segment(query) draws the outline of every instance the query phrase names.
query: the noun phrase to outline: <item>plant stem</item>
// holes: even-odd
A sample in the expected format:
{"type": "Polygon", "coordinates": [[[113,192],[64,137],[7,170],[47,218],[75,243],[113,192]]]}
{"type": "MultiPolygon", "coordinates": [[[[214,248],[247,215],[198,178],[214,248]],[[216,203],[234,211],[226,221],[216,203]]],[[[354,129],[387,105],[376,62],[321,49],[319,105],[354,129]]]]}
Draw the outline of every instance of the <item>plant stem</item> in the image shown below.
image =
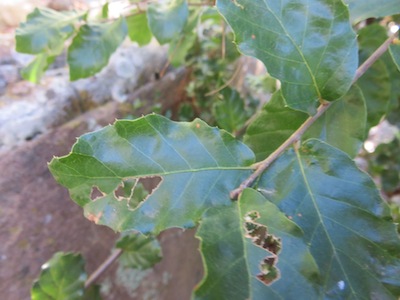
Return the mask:
{"type": "MultiPolygon", "coordinates": [[[[300,139],[305,132],[318,118],[322,116],[325,111],[330,107],[332,102],[325,102],[319,106],[317,112],[314,116],[310,116],[286,141],[264,160],[254,165],[256,170],[244,181],[240,185],[237,189],[233,190],[230,194],[231,199],[236,200],[245,188],[250,187],[259,176],[290,146],[300,140],[300,139]]],[[[352,84],[354,84],[377,60],[382,55],[386,52],[389,46],[395,38],[397,34],[393,34],[358,68],[353,79],[352,84]]]]}
{"type": "Polygon", "coordinates": [[[123,250],[121,249],[116,249],[118,250],[114,250],[108,258],[92,273],[86,281],[84,287],[87,288],[95,282],[111,265],[123,252],[123,250]]]}

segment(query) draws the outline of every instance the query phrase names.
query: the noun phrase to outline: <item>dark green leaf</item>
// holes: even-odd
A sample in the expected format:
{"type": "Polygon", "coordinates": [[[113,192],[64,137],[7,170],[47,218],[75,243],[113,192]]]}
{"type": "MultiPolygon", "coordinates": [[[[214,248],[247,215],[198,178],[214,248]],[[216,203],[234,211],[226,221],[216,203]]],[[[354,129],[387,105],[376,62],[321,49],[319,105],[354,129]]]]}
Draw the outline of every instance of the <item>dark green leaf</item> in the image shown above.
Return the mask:
{"type": "Polygon", "coordinates": [[[124,267],[128,267],[138,269],[145,269],[153,267],[156,263],[160,261],[162,257],[160,245],[156,239],[152,237],[147,237],[142,235],[138,233],[132,233],[123,236],[118,240],[116,244],[116,248],[122,249],[123,253],[119,260],[124,267]]]}
{"type": "Polygon", "coordinates": [[[127,28],[125,19],[121,18],[111,23],[97,24],[86,24],[81,27],[79,32],[73,41],[68,51],[68,62],[70,69],[70,79],[75,80],[91,76],[100,71],[103,67],[107,65],[111,55],[125,39],[127,32],[127,28]]]}
{"type": "Polygon", "coordinates": [[[145,13],[139,13],[141,14],[137,14],[127,17],[126,18],[127,25],[129,38],[133,41],[138,43],[140,47],[141,46],[147,45],[151,41],[152,37],[152,34],[148,25],[147,14],[145,13]]]}
{"type": "MultiPolygon", "coordinates": [[[[357,154],[359,149],[365,138],[366,126],[366,111],[364,97],[358,87],[352,87],[348,93],[341,99],[334,102],[325,114],[316,121],[304,134],[304,138],[318,138],[346,152],[353,157],[357,154]]],[[[251,124],[247,130],[244,140],[253,150],[258,161],[264,159],[274,151],[300,127],[303,122],[308,118],[307,114],[293,110],[285,106],[283,97],[279,90],[272,97],[255,120],[251,124]]]]}
{"type": "Polygon", "coordinates": [[[390,45],[389,50],[391,56],[399,72],[400,70],[400,44],[392,44],[394,45],[390,45]]]}
{"type": "Polygon", "coordinates": [[[161,45],[169,42],[179,34],[183,29],[187,21],[189,15],[189,11],[188,6],[186,0],[172,0],[168,3],[151,3],[148,8],[147,13],[149,26],[153,34],[161,45]]]}
{"type": "Polygon", "coordinates": [[[274,151],[297,129],[307,119],[308,115],[305,113],[288,108],[286,105],[280,89],[279,91],[275,92],[269,102],[264,107],[255,120],[249,126],[244,137],[244,141],[254,152],[258,161],[264,159],[274,151]]]}
{"type": "Polygon", "coordinates": [[[400,6],[398,0],[382,0],[378,2],[375,0],[344,0],[349,5],[350,15],[352,22],[358,22],[364,20],[368,18],[373,18],[387,16],[400,13],[400,6]]]}
{"type": "Polygon", "coordinates": [[[19,28],[16,31],[16,50],[23,53],[36,54],[43,52],[49,55],[59,55],[63,47],[64,43],[74,32],[74,24],[81,16],[75,12],[60,12],[45,8],[40,9],[36,8],[31,14],[29,14],[25,23],[21,23],[19,28]]]}
{"type": "Polygon", "coordinates": [[[378,124],[381,119],[387,112],[389,107],[390,101],[390,93],[391,87],[388,72],[384,62],[378,59],[368,70],[357,82],[357,84],[361,89],[364,95],[366,101],[367,111],[367,129],[378,124]]]}
{"type": "Polygon", "coordinates": [[[400,245],[396,228],[391,219],[389,208],[380,197],[379,192],[370,177],[358,169],[346,154],[318,140],[309,140],[298,150],[290,149],[277,160],[263,175],[257,187],[303,230],[305,241],[310,246],[311,252],[319,267],[323,283],[324,299],[396,299],[400,292],[400,262],[398,258],[400,251],[400,245]]]}
{"type": "Polygon", "coordinates": [[[293,1],[259,0],[217,0],[217,6],[235,32],[237,44],[241,52],[259,59],[265,64],[270,74],[282,81],[282,93],[288,105],[292,108],[314,114],[319,100],[324,99],[330,101],[338,99],[348,91],[357,67],[357,52],[356,37],[349,23],[349,14],[347,8],[341,0],[325,0],[319,1],[299,0],[293,1]]]}
{"type": "Polygon", "coordinates": [[[201,249],[206,268],[206,276],[200,286],[195,292],[195,299],[227,299],[231,300],[256,299],[316,299],[318,294],[314,286],[318,279],[318,268],[308,249],[307,245],[303,242],[301,229],[280,212],[278,208],[254,190],[246,189],[239,199],[238,208],[235,202],[231,207],[214,208],[207,211],[197,233],[201,241],[201,249]]]}
{"type": "Polygon", "coordinates": [[[84,261],[81,255],[72,253],[64,253],[58,252],[45,264],[42,267],[42,271],[38,280],[34,282],[31,291],[32,300],[55,300],[66,299],[71,300],[76,299],[78,300],[83,299],[84,291],[84,284],[87,276],[84,270],[84,261]]]}
{"type": "Polygon", "coordinates": [[[48,67],[54,60],[56,56],[50,56],[50,57],[45,53],[41,53],[43,54],[38,54],[34,60],[27,66],[25,67],[21,70],[21,74],[24,79],[34,83],[39,83],[41,78],[48,67]]]}
{"type": "MultiPolygon", "coordinates": [[[[385,52],[380,58],[378,63],[362,78],[360,87],[362,88],[367,102],[368,114],[368,128],[377,124],[383,115],[389,112],[391,112],[399,106],[400,94],[400,75],[390,56],[389,52],[385,52]],[[372,90],[373,94],[369,94],[368,88],[372,90]],[[376,72],[382,72],[382,74],[376,74],[376,72]],[[367,85],[370,81],[371,85],[367,85]],[[379,92],[375,90],[379,88],[379,92]],[[365,91],[363,87],[367,88],[365,91]]],[[[388,37],[386,28],[377,23],[373,23],[359,30],[359,35],[358,37],[360,49],[360,64],[364,62],[388,37]]]]}
{"type": "Polygon", "coordinates": [[[221,99],[216,99],[213,104],[212,110],[218,126],[232,133],[241,128],[244,124],[247,118],[244,100],[237,91],[231,88],[227,87],[221,91],[217,96],[221,99]]]}
{"type": "Polygon", "coordinates": [[[367,115],[366,106],[363,94],[358,86],[353,86],[347,94],[343,98],[333,103],[326,113],[313,124],[303,136],[303,139],[312,138],[317,138],[345,152],[351,157],[355,157],[358,153],[366,137],[366,119],[367,115]]]}
{"type": "Polygon", "coordinates": [[[53,159],[49,166],[57,181],[69,188],[71,196],[79,205],[84,206],[86,216],[97,223],[106,225],[118,231],[127,230],[134,230],[144,233],[152,232],[156,234],[169,227],[193,227],[205,210],[211,207],[230,205],[229,192],[249,175],[254,158],[252,152],[243,144],[236,140],[228,133],[209,126],[200,120],[187,123],[176,123],[157,115],[150,115],[134,120],[122,120],[99,131],[82,136],[74,146],[71,154],[65,157],[53,159]],[[134,209],[128,207],[129,199],[118,197],[113,193],[127,180],[153,176],[161,177],[162,181],[149,197],[134,209]],[[91,192],[94,186],[105,195],[92,201],[91,192]]]}

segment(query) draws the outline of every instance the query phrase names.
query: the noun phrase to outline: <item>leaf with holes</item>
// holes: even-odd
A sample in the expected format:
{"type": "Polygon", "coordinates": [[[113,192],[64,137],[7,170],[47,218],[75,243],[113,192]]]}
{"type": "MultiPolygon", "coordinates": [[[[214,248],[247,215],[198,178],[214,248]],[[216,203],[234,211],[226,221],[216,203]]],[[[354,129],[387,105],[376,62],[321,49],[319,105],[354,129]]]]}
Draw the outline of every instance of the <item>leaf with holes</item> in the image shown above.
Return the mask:
{"type": "Polygon", "coordinates": [[[305,0],[287,1],[265,0],[217,0],[217,7],[235,32],[237,44],[241,52],[259,59],[265,64],[270,74],[282,82],[282,93],[288,105],[292,108],[313,114],[320,99],[331,101],[339,98],[345,94],[349,89],[357,67],[357,51],[356,36],[350,25],[348,9],[341,0],[305,0]]]}
{"type": "Polygon", "coordinates": [[[267,200],[259,193],[251,189],[246,189],[242,194],[237,204],[228,208],[213,208],[207,211],[197,233],[197,237],[201,239],[201,249],[205,265],[206,275],[195,293],[195,299],[293,299],[297,299],[299,294],[305,299],[316,299],[318,292],[317,284],[319,276],[316,264],[302,238],[303,233],[299,227],[285,216],[275,205],[267,200]]]}
{"type": "Polygon", "coordinates": [[[84,208],[86,216],[97,223],[106,225],[118,231],[135,230],[144,233],[152,232],[156,234],[168,227],[193,227],[209,207],[232,206],[228,193],[251,173],[251,165],[254,161],[253,152],[225,131],[210,127],[200,119],[189,123],[177,123],[157,115],[150,115],[134,120],[121,120],[99,131],[87,134],[79,138],[68,156],[53,159],[49,167],[57,181],[69,189],[72,199],[84,208]],[[157,177],[162,179],[156,189],[136,207],[129,206],[129,197],[118,196],[116,192],[127,180],[144,178],[157,177]],[[91,200],[91,194],[94,187],[101,193],[98,198],[91,200]]]}
{"type": "Polygon", "coordinates": [[[160,261],[162,257],[161,250],[160,246],[156,239],[152,237],[146,237],[138,233],[131,233],[123,236],[116,242],[116,248],[122,249],[123,253],[119,259],[120,263],[125,267],[128,267],[138,269],[145,269],[153,267],[156,263],[160,261]]]}
{"type": "Polygon", "coordinates": [[[400,243],[396,228],[392,221],[389,208],[380,197],[379,192],[371,178],[360,170],[346,154],[318,140],[308,140],[299,150],[290,149],[279,158],[263,175],[258,184],[258,189],[262,192],[299,226],[304,231],[304,240],[310,247],[311,252],[321,272],[322,287],[324,295],[318,298],[343,299],[396,299],[400,292],[400,261],[398,257],[400,250],[400,243]]]}
{"type": "Polygon", "coordinates": [[[80,254],[58,252],[45,264],[42,266],[42,270],[38,280],[34,282],[31,291],[31,296],[32,300],[54,300],[63,299],[78,300],[83,299],[84,291],[84,284],[87,277],[84,268],[84,261],[80,254]]]}
{"type": "Polygon", "coordinates": [[[349,5],[350,14],[352,22],[355,23],[372,17],[373,18],[388,16],[400,13],[400,6],[398,0],[382,0],[378,2],[375,0],[345,0],[344,2],[349,5]]]}
{"type": "Polygon", "coordinates": [[[111,23],[85,24],[81,28],[68,50],[68,62],[70,69],[70,80],[76,80],[82,78],[86,78],[95,74],[108,64],[109,59],[112,54],[124,40],[127,34],[127,27],[125,19],[121,18],[111,23]]]}
{"type": "Polygon", "coordinates": [[[148,20],[149,26],[153,34],[161,45],[169,42],[182,32],[187,21],[189,16],[189,12],[188,5],[186,0],[174,0],[164,3],[151,3],[147,10],[148,20]]]}

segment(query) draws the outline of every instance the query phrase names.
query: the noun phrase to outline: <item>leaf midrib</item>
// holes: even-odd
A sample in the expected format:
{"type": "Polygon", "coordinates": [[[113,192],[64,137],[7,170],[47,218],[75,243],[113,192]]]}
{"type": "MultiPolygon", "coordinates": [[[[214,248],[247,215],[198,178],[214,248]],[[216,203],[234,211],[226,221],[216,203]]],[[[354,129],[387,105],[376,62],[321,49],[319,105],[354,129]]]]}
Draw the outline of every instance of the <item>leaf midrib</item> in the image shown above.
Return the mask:
{"type": "MultiPolygon", "coordinates": [[[[250,166],[244,167],[209,167],[197,169],[189,169],[170,171],[162,173],[163,172],[146,173],[129,176],[117,176],[119,175],[111,176],[86,176],[82,174],[73,168],[67,166],[72,170],[73,170],[78,174],[74,174],[63,172],[58,172],[58,175],[63,175],[71,177],[83,178],[92,179],[103,179],[118,178],[122,180],[128,178],[133,178],[131,179],[138,178],[148,177],[161,176],[159,177],[178,174],[191,173],[197,173],[211,171],[232,171],[236,170],[239,171],[243,170],[250,171],[254,169],[250,166]]],[[[106,168],[112,171],[112,169],[106,168]]]]}

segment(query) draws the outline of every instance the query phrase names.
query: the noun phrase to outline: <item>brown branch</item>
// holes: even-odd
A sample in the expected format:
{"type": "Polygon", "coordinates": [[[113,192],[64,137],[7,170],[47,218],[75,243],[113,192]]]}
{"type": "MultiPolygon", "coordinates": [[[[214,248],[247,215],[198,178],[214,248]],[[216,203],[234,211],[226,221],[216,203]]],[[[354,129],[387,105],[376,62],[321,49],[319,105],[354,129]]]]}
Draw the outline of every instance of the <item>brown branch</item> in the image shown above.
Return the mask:
{"type": "Polygon", "coordinates": [[[121,249],[116,249],[118,250],[114,250],[108,258],[92,273],[86,281],[84,287],[87,288],[93,284],[111,265],[123,252],[123,250],[121,249]]]}
{"type": "MultiPolygon", "coordinates": [[[[307,129],[330,107],[332,102],[325,102],[319,106],[316,114],[308,118],[286,141],[264,160],[254,165],[255,171],[244,181],[240,185],[237,189],[233,190],[230,194],[231,199],[237,199],[244,189],[251,186],[258,177],[290,146],[300,140],[300,139],[307,129]]],[[[393,34],[357,69],[355,76],[352,82],[353,85],[371,66],[382,55],[386,52],[389,46],[395,38],[397,34],[393,34]]]]}

